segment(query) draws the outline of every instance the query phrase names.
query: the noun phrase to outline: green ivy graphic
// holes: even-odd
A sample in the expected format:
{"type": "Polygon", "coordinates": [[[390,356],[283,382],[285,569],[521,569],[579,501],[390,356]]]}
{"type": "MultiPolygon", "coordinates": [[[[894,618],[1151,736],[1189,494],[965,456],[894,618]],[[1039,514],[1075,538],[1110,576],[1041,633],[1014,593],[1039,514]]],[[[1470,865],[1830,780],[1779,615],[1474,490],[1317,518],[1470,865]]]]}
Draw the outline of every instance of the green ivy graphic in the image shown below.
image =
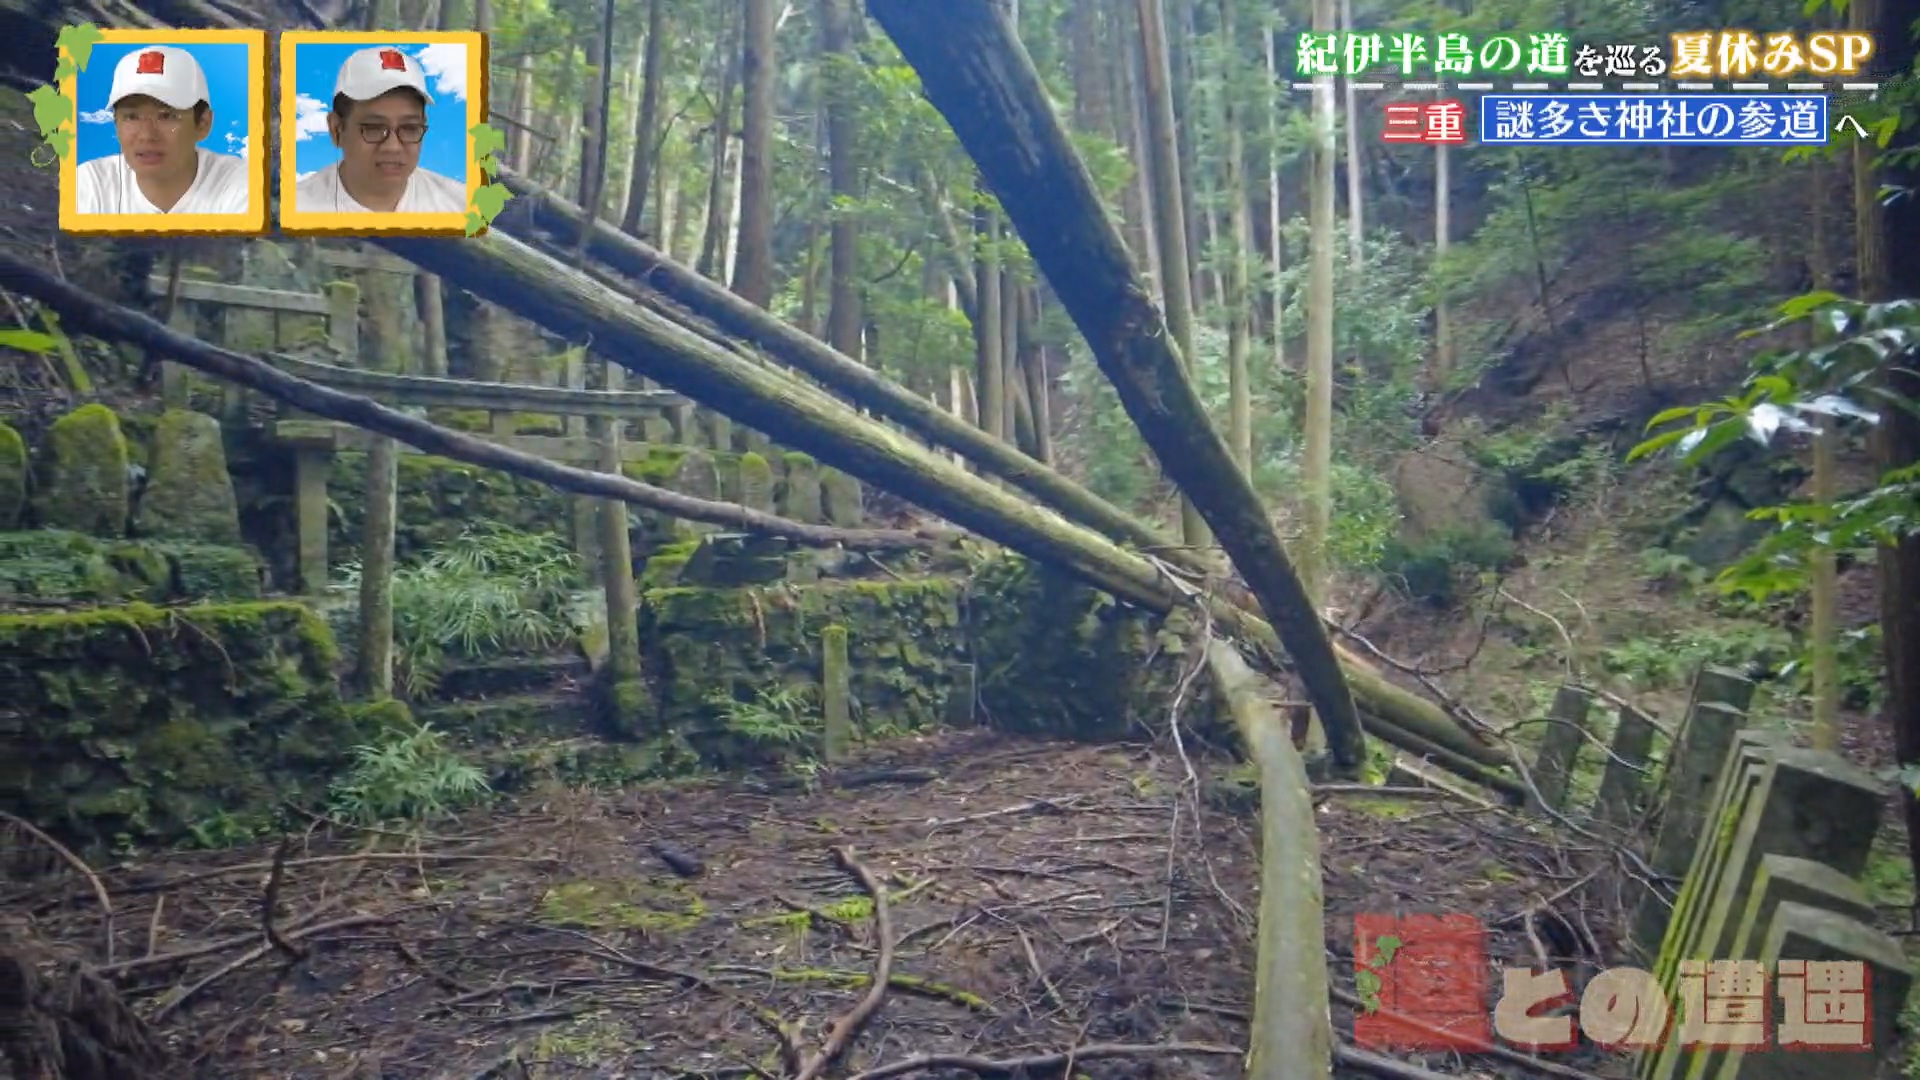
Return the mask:
{"type": "Polygon", "coordinates": [[[473,207],[466,215],[465,234],[473,237],[489,225],[513,196],[506,186],[494,181],[499,166],[493,154],[506,147],[505,135],[484,122],[468,129],[473,142],[474,163],[486,180],[473,195],[473,207]]]}
{"type": "Polygon", "coordinates": [[[1403,943],[1397,936],[1381,935],[1375,941],[1375,957],[1355,972],[1356,991],[1365,1012],[1369,1015],[1379,1011],[1382,1006],[1378,995],[1383,983],[1379,974],[1391,962],[1403,943]]]}
{"type": "Polygon", "coordinates": [[[91,48],[105,37],[99,28],[91,23],[66,26],[59,32],[56,43],[56,67],[53,84],[39,86],[28,95],[43,143],[54,155],[52,160],[41,161],[39,145],[35,147],[29,158],[36,167],[48,167],[68,157],[73,149],[74,133],[64,127],[75,115],[74,103],[62,93],[57,83],[84,70],[90,58],[91,48]]]}

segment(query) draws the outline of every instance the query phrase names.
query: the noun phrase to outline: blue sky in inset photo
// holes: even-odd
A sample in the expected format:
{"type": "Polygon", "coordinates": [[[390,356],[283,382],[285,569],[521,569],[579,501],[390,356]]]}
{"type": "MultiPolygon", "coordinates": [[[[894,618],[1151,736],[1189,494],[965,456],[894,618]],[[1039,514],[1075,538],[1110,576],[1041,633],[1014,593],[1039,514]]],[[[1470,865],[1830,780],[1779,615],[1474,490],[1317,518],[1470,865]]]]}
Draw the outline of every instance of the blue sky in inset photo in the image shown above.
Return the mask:
{"type": "Polygon", "coordinates": [[[247,45],[239,43],[180,43],[163,41],[139,44],[95,44],[86,68],[75,77],[77,125],[76,164],[120,153],[108,103],[115,67],[127,54],[158,44],[181,48],[193,56],[204,72],[214,119],[209,135],[197,145],[213,151],[245,156],[249,147],[248,117],[253,104],[249,96],[257,90],[248,82],[247,45]]]}
{"type": "MultiPolygon", "coordinates": [[[[469,164],[466,148],[467,110],[467,45],[455,43],[407,43],[402,39],[393,46],[418,59],[428,77],[428,89],[435,101],[427,109],[428,132],[421,146],[419,166],[464,184],[469,164]]],[[[302,43],[295,47],[295,122],[293,131],[282,135],[294,139],[296,180],[338,161],[340,155],[328,136],[327,119],[340,66],[353,51],[370,47],[367,42],[349,43],[302,43]]]]}

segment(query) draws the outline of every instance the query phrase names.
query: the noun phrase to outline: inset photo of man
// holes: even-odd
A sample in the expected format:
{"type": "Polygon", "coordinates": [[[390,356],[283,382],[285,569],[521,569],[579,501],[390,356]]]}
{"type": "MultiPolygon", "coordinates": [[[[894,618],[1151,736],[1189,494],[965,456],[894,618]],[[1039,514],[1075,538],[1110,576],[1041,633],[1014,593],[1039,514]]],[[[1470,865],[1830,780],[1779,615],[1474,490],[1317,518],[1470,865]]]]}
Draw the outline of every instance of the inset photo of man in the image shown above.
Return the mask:
{"type": "Polygon", "coordinates": [[[291,199],[282,198],[281,225],[289,230],[442,232],[462,234],[476,173],[467,130],[484,117],[484,45],[479,34],[463,32],[396,34],[340,33],[289,33],[282,36],[283,89],[283,193],[291,185],[291,199]]]}
{"type": "Polygon", "coordinates": [[[265,225],[265,35],[255,31],[133,31],[105,30],[105,39],[94,47],[87,68],[69,79],[78,123],[70,176],[63,176],[61,225],[74,232],[260,232],[265,225]]]}

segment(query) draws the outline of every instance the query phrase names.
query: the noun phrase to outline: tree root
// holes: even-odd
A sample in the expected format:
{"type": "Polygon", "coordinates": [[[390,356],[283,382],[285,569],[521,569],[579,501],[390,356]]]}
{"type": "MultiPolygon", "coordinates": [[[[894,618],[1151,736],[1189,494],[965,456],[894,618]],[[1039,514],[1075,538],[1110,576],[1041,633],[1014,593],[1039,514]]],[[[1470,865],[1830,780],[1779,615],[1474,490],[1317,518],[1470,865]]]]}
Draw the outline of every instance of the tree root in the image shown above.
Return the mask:
{"type": "Polygon", "coordinates": [[[21,1080],[160,1080],[179,1075],[179,1068],[147,1023],[131,1010],[107,981],[70,962],[56,981],[44,980],[39,973],[39,959],[31,945],[12,934],[0,934],[0,1057],[21,1080]]]}

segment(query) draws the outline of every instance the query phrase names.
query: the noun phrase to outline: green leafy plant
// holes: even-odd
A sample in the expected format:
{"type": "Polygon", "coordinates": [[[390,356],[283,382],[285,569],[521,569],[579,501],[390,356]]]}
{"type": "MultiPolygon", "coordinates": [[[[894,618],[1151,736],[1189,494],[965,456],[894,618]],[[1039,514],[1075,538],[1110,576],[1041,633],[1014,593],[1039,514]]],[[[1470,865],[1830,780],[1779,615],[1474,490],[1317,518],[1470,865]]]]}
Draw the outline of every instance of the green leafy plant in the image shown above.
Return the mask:
{"type": "Polygon", "coordinates": [[[345,820],[360,824],[404,821],[420,825],[479,803],[492,792],[481,770],[459,758],[446,744],[442,735],[427,724],[413,730],[393,732],[379,742],[356,747],[354,766],[332,786],[331,799],[335,814],[345,820]]]}
{"type": "Polygon", "coordinates": [[[485,230],[513,196],[508,188],[494,179],[498,173],[498,162],[494,155],[506,146],[506,135],[483,121],[467,130],[472,142],[475,167],[480,171],[485,182],[473,194],[473,208],[466,214],[465,235],[474,236],[485,230]]]}
{"type": "MultiPolygon", "coordinates": [[[[430,553],[420,565],[400,569],[393,574],[392,595],[395,649],[400,683],[407,696],[417,698],[431,692],[448,662],[511,652],[545,652],[569,640],[576,631],[570,615],[574,592],[581,584],[579,559],[556,536],[524,533],[494,525],[471,526],[449,544],[430,553]]],[[[357,562],[342,567],[342,588],[358,588],[362,568],[357,562]]]]}
{"type": "Polygon", "coordinates": [[[75,134],[67,127],[75,118],[74,102],[64,94],[58,84],[85,69],[93,46],[105,38],[99,28],[92,23],[64,26],[56,39],[56,66],[53,84],[38,87],[28,94],[43,144],[55,155],[52,160],[41,160],[38,145],[30,159],[37,167],[47,167],[71,155],[75,134]]]}
{"type": "Polygon", "coordinates": [[[1356,993],[1360,1000],[1364,1011],[1369,1015],[1379,1011],[1381,1004],[1379,993],[1382,987],[1382,981],[1379,973],[1389,965],[1404,943],[1394,935],[1379,935],[1374,944],[1375,957],[1371,961],[1363,962],[1355,973],[1356,993]]]}
{"type": "Polygon", "coordinates": [[[718,709],[728,731],[757,744],[784,747],[803,745],[820,737],[820,726],[812,696],[803,688],[763,688],[757,692],[752,700],[742,701],[723,690],[710,694],[707,701],[718,709]]]}

